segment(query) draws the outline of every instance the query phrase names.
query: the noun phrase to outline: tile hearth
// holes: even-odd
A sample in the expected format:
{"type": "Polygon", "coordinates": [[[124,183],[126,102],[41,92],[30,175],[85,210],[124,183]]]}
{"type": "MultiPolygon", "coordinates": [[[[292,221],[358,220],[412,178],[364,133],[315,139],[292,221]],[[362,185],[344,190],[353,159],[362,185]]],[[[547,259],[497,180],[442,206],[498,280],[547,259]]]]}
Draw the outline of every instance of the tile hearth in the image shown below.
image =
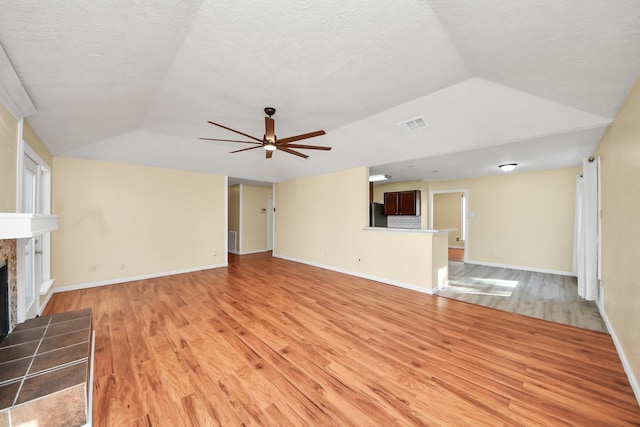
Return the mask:
{"type": "Polygon", "coordinates": [[[31,319],[17,326],[0,345],[0,427],[14,425],[63,426],[81,426],[89,423],[91,410],[89,406],[92,335],[92,309],[85,309],[72,312],[31,319]]]}

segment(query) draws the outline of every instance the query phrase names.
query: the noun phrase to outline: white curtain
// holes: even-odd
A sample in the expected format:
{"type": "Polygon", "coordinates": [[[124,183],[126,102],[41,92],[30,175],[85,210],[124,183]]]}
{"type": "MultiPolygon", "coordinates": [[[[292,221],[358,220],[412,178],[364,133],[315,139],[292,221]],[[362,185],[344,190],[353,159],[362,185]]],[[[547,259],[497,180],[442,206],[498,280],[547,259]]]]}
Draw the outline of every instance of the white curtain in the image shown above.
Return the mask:
{"type": "Polygon", "coordinates": [[[574,267],[578,280],[578,294],[587,300],[596,300],[598,296],[600,250],[599,193],[599,158],[591,158],[583,160],[583,174],[577,178],[576,195],[575,229],[576,233],[574,257],[574,267]]]}

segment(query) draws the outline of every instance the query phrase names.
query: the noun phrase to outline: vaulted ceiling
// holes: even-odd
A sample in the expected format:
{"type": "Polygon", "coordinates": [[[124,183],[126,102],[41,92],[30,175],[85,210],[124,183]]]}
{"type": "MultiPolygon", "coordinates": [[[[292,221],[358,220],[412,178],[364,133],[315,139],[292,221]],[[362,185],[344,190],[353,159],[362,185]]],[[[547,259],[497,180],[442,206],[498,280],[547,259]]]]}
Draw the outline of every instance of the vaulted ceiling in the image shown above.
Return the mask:
{"type": "Polygon", "coordinates": [[[441,179],[496,174],[498,163],[517,162],[521,171],[574,166],[591,153],[640,72],[640,3],[636,0],[403,0],[347,1],[276,0],[270,1],[194,0],[172,1],[136,0],[73,1],[63,0],[0,1],[0,42],[37,110],[28,120],[53,154],[209,172],[268,183],[360,166],[401,179],[441,179]],[[324,128],[326,135],[305,142],[334,147],[332,151],[307,151],[308,160],[277,151],[269,160],[261,149],[229,155],[243,144],[201,141],[198,137],[238,139],[238,135],[206,123],[209,119],[262,139],[265,106],[276,107],[276,134],[281,138],[324,128]],[[410,134],[401,134],[396,123],[423,116],[429,127],[410,134]]]}

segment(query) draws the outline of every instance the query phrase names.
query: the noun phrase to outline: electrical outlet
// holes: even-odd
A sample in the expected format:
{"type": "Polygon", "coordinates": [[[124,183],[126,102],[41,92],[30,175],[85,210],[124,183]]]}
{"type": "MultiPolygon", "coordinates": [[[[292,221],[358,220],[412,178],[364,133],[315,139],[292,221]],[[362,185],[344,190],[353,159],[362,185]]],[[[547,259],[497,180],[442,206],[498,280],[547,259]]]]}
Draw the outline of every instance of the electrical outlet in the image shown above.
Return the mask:
{"type": "Polygon", "coordinates": [[[125,265],[126,264],[122,263],[120,265],[120,271],[125,271],[125,265]]]}
{"type": "Polygon", "coordinates": [[[94,272],[96,272],[97,268],[97,265],[95,264],[94,263],[91,267],[91,271],[94,272]]]}

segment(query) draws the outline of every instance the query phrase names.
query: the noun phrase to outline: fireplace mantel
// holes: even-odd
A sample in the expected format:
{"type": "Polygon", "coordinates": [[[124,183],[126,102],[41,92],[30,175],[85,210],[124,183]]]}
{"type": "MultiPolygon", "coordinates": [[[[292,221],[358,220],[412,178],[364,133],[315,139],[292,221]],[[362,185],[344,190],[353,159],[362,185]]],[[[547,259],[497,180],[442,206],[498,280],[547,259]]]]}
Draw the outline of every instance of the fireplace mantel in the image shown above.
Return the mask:
{"type": "Polygon", "coordinates": [[[58,215],[40,214],[14,213],[0,213],[0,239],[12,239],[31,238],[39,234],[56,230],[58,226],[58,215]]]}

